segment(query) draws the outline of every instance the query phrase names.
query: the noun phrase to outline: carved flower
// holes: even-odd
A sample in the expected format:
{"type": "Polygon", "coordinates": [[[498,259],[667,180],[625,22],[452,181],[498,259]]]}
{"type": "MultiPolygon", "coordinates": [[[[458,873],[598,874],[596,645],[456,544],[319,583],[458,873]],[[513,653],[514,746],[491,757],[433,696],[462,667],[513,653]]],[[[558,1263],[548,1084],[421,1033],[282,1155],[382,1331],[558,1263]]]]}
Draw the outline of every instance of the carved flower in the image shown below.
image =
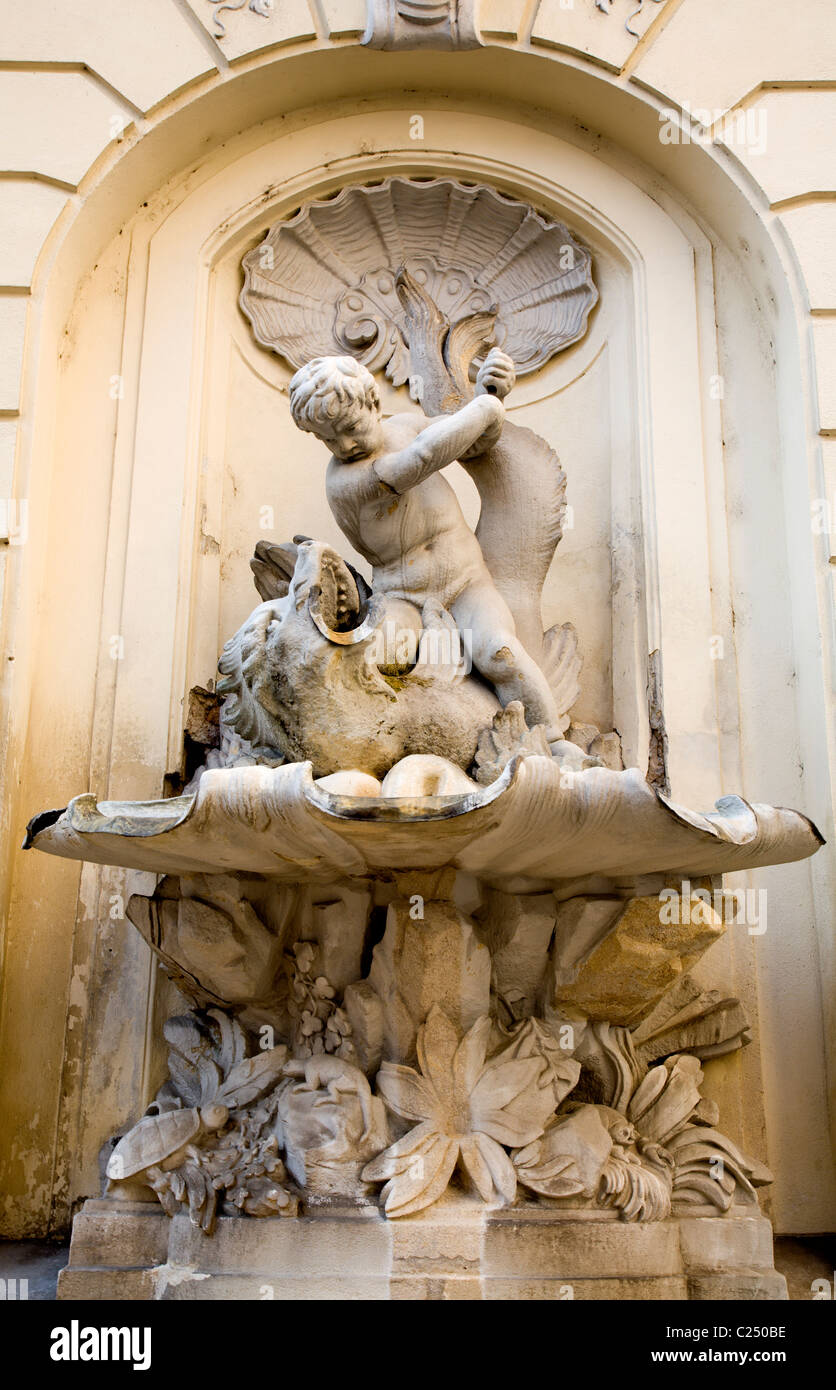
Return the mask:
{"type": "Polygon", "coordinates": [[[368,1181],[384,1181],[386,1216],[405,1216],[428,1206],[442,1195],[459,1164],[485,1202],[511,1203],[516,1193],[517,1180],[514,1167],[502,1145],[518,1147],[538,1138],[555,1107],[554,1075],[543,1054],[507,1059],[508,1049],[485,1061],[493,1021],[486,1015],[479,1019],[462,1039],[439,1005],[434,1005],[417,1037],[419,1069],[383,1062],[376,1084],[390,1111],[418,1125],[365,1167],[362,1177],[368,1181]]]}
{"type": "Polygon", "coordinates": [[[755,1187],[769,1183],[772,1176],[763,1164],[741,1152],[731,1140],[713,1127],[717,1118],[716,1106],[699,1095],[704,1073],[696,1056],[677,1055],[650,1069],[629,1103],[627,1114],[645,1138],[664,1145],[674,1162],[673,1197],[677,1202],[691,1204],[709,1202],[725,1212],[737,1198],[756,1203],[755,1187]]]}
{"type": "Polygon", "coordinates": [[[550,1121],[541,1137],[512,1155],[519,1179],[529,1189],[552,1199],[587,1197],[600,1206],[615,1208],[624,1221],[662,1220],[669,1215],[672,1202],[691,1204],[709,1202],[725,1212],[735,1199],[756,1202],[755,1187],[771,1180],[767,1169],[740,1152],[731,1140],[714,1129],[716,1106],[700,1096],[703,1073],[698,1058],[680,1053],[649,1069],[626,1103],[626,1114],[608,1105],[584,1105],[569,1107],[550,1121]]]}

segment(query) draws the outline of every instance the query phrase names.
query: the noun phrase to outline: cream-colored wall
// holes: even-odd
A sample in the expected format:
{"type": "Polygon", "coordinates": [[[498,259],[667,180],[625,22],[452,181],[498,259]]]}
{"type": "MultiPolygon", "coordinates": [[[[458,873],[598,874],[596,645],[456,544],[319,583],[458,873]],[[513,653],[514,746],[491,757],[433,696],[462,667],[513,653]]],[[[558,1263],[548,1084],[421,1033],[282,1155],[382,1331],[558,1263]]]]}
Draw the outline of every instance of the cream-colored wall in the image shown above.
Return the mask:
{"type": "MultiPolygon", "coordinates": [[[[340,155],[357,172],[391,160],[395,149],[433,169],[449,150],[477,149],[469,124],[502,116],[513,128],[507,154],[523,172],[534,165],[537,141],[563,140],[559,181],[577,187],[571,150],[599,169],[599,196],[617,179],[640,190],[658,217],[659,261],[644,247],[624,284],[627,295],[650,267],[649,307],[661,315],[676,235],[680,235],[694,305],[683,318],[680,281],[668,281],[672,340],[657,343],[650,399],[625,403],[617,382],[625,344],[612,343],[584,389],[594,409],[606,384],[613,477],[633,497],[647,451],[630,435],[641,419],[655,444],[655,506],[680,522],[662,530],[658,563],[666,683],[673,716],[675,795],[726,790],[804,808],[833,843],[834,542],[836,531],[836,306],[832,259],[836,27],[826,0],[805,0],[792,19],[753,0],[673,0],[643,8],[638,41],[623,26],[634,4],[618,0],[607,17],[589,0],[512,4],[481,0],[486,50],[466,55],[372,54],[356,46],[366,16],[359,0],[282,0],[268,21],[246,9],[226,14],[220,40],[209,0],[153,0],[106,7],[95,0],[40,1],[5,15],[0,51],[0,496],[28,501],[28,535],[0,548],[4,587],[0,730],[6,784],[2,809],[4,972],[0,1034],[4,1231],[31,1234],[65,1224],[74,1198],[92,1189],[98,1145],[147,1095],[156,1062],[149,1041],[157,979],[139,938],[116,913],[130,876],[19,854],[27,816],[89,787],[100,795],[155,796],[175,751],[181,693],[211,670],[217,643],[246,602],[240,570],[221,576],[211,543],[200,544],[201,500],[223,511],[225,466],[202,498],[201,463],[223,439],[221,463],[246,468],[245,421],[208,400],[191,414],[166,409],[182,387],[192,401],[195,361],[179,359],[169,325],[181,314],[206,327],[236,258],[221,253],[227,216],[252,240],[279,202],[284,163],[248,175],[247,162],[285,132],[315,130],[310,167],[340,155]],[[216,200],[194,254],[210,258],[212,275],[196,275],[193,257],[155,310],[155,262],[199,209],[199,196],[216,200]],[[662,144],[663,108],[710,111],[712,139],[662,144]],[[680,596],[677,555],[701,577],[677,623],[670,616],[680,596]],[[426,140],[408,148],[408,112],[426,112],[426,140]],[[706,663],[705,633],[724,636],[724,661],[706,663]],[[811,524],[811,506],[829,498],[830,535],[811,524]],[[723,115],[742,112],[749,139],[729,139],[723,115]],[[673,410],[669,397],[685,379],[700,385],[673,410]],[[725,380],[722,401],[706,388],[715,373],[725,380]],[[114,635],[126,640],[121,662],[109,657],[114,635]],[[215,294],[214,307],[188,296],[215,294]]],[[[766,1155],[775,1170],[774,1217],[783,1231],[832,1229],[836,1210],[828,1126],[833,1127],[836,1015],[831,849],[808,864],[756,876],[770,891],[767,935],[733,935],[710,959],[718,978],[726,968],[759,1021],[760,1046],[716,1069],[729,1129],[766,1155]],[[762,1087],[765,1110],[745,1098],[762,1087]]],[[[530,405],[531,423],[548,424],[581,498],[579,409],[568,396],[530,405]]],[[[643,638],[622,598],[612,684],[625,691],[643,638]]],[[[249,549],[246,516],[230,515],[227,555],[241,562],[249,549]]],[[[566,562],[582,577],[581,534],[566,538],[566,562]]],[[[607,646],[598,601],[593,651],[607,646]]],[[[253,372],[230,354],[222,372],[253,372]]],[[[597,716],[607,699],[601,686],[589,702],[597,716]]],[[[287,517],[310,510],[300,492],[287,517]]]]}

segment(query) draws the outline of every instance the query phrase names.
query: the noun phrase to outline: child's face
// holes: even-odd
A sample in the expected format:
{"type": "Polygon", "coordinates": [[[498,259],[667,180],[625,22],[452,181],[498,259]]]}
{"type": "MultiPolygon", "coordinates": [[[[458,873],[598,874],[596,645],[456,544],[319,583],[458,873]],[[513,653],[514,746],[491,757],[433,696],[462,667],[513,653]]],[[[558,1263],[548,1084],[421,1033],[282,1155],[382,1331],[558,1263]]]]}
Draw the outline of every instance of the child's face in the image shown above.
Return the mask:
{"type": "Polygon", "coordinates": [[[383,441],[379,411],[359,403],[345,414],[336,417],[330,421],[318,424],[316,434],[331,449],[334,456],[347,463],[367,457],[381,449],[383,441]]]}

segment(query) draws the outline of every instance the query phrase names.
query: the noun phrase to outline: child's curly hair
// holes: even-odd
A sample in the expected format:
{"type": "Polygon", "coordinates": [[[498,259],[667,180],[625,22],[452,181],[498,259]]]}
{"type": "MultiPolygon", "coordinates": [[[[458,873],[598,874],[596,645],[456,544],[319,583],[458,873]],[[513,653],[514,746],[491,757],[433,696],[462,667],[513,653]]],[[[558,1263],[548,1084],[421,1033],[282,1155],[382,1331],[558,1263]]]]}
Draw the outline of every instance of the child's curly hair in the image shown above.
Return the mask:
{"type": "Polygon", "coordinates": [[[352,416],[359,405],[374,409],[379,408],[380,400],[378,388],[373,376],[363,364],[348,356],[315,357],[297,371],[291,380],[289,390],[291,411],[296,425],[304,431],[315,432],[317,424],[330,424],[341,415],[352,416]]]}

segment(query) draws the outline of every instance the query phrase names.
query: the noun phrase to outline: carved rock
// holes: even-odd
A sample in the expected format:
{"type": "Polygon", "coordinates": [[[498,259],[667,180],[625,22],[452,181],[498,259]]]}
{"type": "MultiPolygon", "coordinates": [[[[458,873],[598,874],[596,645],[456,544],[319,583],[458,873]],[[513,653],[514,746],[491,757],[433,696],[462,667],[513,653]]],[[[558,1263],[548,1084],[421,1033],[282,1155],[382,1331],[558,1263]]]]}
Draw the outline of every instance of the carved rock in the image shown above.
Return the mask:
{"type": "Polygon", "coordinates": [[[317,943],[318,951],[317,968],[337,991],[342,993],[346,986],[359,979],[362,973],[362,959],[372,894],[366,889],[340,885],[326,895],[314,895],[314,900],[305,916],[306,925],[304,934],[317,943]]]}
{"type": "Polygon", "coordinates": [[[448,902],[421,899],[417,894],[412,902],[399,898],[389,907],[384,938],[375,948],[368,980],[381,1000],[383,1023],[383,1055],[388,1061],[404,1062],[414,1058],[418,1030],[434,1003],[442,1007],[454,1025],[465,1031],[490,1010],[491,954],[478,940],[471,921],[448,902]]]}
{"type": "Polygon", "coordinates": [[[368,980],[360,980],[347,987],[344,996],[344,1007],[352,1029],[352,1033],[358,1065],[367,1076],[375,1075],[383,1058],[384,1042],[384,1012],[380,997],[368,980]]]}
{"type": "Polygon", "coordinates": [[[490,949],[492,964],[492,990],[510,1019],[516,1022],[537,1012],[548,962],[549,949],[555,925],[555,903],[550,893],[521,897],[496,891],[488,894],[486,902],[476,915],[480,937],[490,949]]]}
{"type": "Polygon", "coordinates": [[[354,1066],[334,1058],[316,1057],[304,1063],[292,1062],[285,1068],[290,1077],[281,1088],[278,1100],[278,1134],[288,1170],[299,1186],[315,1196],[362,1197],[369,1191],[369,1185],[362,1182],[360,1174],[368,1159],[386,1147],[390,1139],[384,1106],[381,1100],[373,1096],[365,1075],[354,1066]]]}
{"type": "Polygon", "coordinates": [[[270,997],[281,960],[282,933],[295,897],[285,891],[278,918],[273,923],[263,920],[247,897],[244,882],[231,875],[188,875],[178,880],[165,880],[153,897],[131,896],[125,914],[162,959],[187,997],[199,1006],[211,1003],[249,1004],[270,997]]]}
{"type": "MultiPolygon", "coordinates": [[[[650,1012],[655,1004],[725,931],[725,925],[712,907],[699,901],[692,910],[689,921],[674,925],[663,921],[659,896],[631,899],[605,934],[576,967],[566,969],[556,946],[552,1006],[557,1009],[575,1008],[588,1017],[623,1025],[634,1025],[650,1012]]],[[[606,903],[599,909],[605,922],[611,906],[606,903]]]]}

